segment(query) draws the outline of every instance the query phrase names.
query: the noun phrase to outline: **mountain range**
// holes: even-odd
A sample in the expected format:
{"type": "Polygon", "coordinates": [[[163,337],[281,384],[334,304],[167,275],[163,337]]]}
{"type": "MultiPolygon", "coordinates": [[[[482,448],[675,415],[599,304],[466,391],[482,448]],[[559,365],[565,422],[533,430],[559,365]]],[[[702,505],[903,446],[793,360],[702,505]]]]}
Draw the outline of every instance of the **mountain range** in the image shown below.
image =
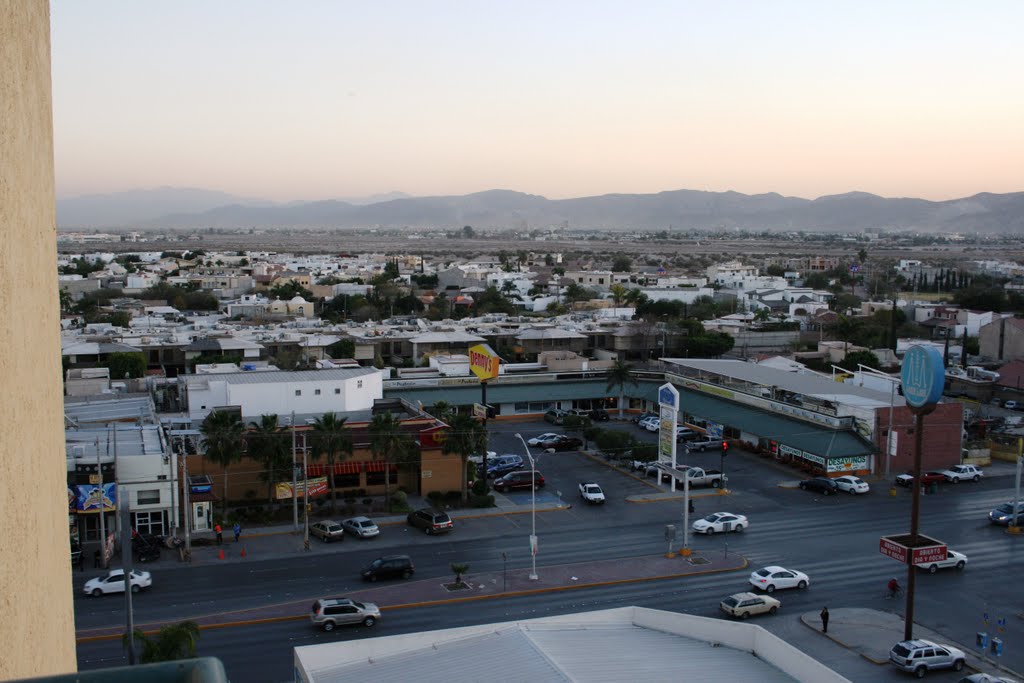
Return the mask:
{"type": "Polygon", "coordinates": [[[57,226],[66,229],[86,228],[185,229],[220,228],[326,228],[349,229],[382,228],[460,228],[467,224],[479,229],[568,227],[572,229],[628,230],[746,229],[779,231],[798,230],[818,231],[905,230],[954,233],[1024,233],[1024,192],[1001,194],[982,193],[959,199],[938,201],[910,198],[888,198],[862,192],[825,196],[812,200],[773,193],[750,195],[740,193],[679,190],[648,194],[616,194],[556,200],[510,190],[493,190],[465,195],[418,197],[397,193],[359,199],[337,199],[280,203],[197,189],[161,188],[57,200],[57,226]]]}

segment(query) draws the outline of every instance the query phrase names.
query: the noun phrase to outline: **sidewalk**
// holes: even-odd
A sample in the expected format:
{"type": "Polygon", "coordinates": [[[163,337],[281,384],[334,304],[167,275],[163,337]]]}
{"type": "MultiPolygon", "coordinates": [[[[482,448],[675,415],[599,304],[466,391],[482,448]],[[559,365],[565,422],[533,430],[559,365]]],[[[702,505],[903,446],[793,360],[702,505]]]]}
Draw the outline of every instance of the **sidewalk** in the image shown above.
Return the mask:
{"type": "MultiPolygon", "coordinates": [[[[690,576],[739,570],[747,567],[747,560],[739,554],[720,551],[694,552],[690,557],[657,555],[538,567],[536,580],[530,578],[531,570],[527,568],[466,574],[462,588],[453,586],[454,575],[418,580],[383,582],[379,585],[366,583],[367,588],[348,592],[346,597],[377,604],[383,612],[418,607],[636,582],[671,579],[684,579],[690,576]]],[[[311,595],[303,599],[230,612],[190,617],[203,628],[215,628],[247,624],[308,619],[309,604],[323,595],[311,595]]],[[[79,642],[119,637],[124,628],[119,626],[110,628],[84,629],[77,632],[79,642]]],[[[136,627],[148,632],[161,628],[164,623],[138,623],[136,627]]]]}
{"type": "MultiPolygon", "coordinates": [[[[904,639],[904,620],[902,616],[891,612],[865,608],[830,608],[828,632],[821,635],[856,653],[875,664],[888,666],[889,651],[894,644],[904,639]]],[[[923,639],[955,647],[965,652],[967,667],[976,671],[999,675],[994,664],[980,659],[976,649],[965,644],[957,643],[939,633],[915,623],[913,633],[915,639],[923,639]]],[[[800,618],[805,625],[820,633],[822,627],[819,612],[804,612],[800,618]]],[[[1024,679],[1021,674],[1002,668],[1001,673],[1024,679]]]]}

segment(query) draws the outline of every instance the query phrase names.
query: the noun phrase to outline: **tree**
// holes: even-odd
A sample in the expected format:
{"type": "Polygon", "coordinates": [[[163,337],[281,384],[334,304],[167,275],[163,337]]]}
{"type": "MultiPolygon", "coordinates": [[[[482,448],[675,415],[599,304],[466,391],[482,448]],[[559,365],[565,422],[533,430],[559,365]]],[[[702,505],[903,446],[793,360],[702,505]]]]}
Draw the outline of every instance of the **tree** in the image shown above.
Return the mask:
{"type": "Polygon", "coordinates": [[[454,406],[448,402],[440,399],[427,409],[426,412],[432,416],[444,422],[449,422],[452,418],[454,410],[454,406]]]}
{"type": "Polygon", "coordinates": [[[615,307],[618,308],[626,298],[629,291],[626,287],[619,283],[613,283],[609,290],[615,307]]]}
{"type": "Polygon", "coordinates": [[[346,418],[337,416],[334,412],[328,412],[315,419],[313,426],[314,438],[314,445],[313,458],[318,460],[322,454],[326,457],[328,466],[329,486],[331,494],[331,510],[333,514],[336,509],[336,497],[334,473],[336,463],[339,455],[344,454],[351,455],[353,448],[352,442],[345,426],[346,418]]]}
{"type": "Polygon", "coordinates": [[[829,278],[824,273],[818,272],[814,272],[804,278],[803,285],[806,287],[813,289],[826,289],[829,285],[829,278]]]}
{"type": "Polygon", "coordinates": [[[861,264],[865,263],[868,257],[868,254],[865,248],[858,249],[858,260],[861,264]]]}
{"type": "Polygon", "coordinates": [[[385,465],[385,493],[386,503],[389,513],[391,509],[390,487],[391,477],[391,465],[404,466],[417,461],[419,456],[418,448],[410,436],[402,431],[400,423],[391,412],[385,412],[373,416],[368,429],[371,442],[371,450],[375,458],[383,461],[385,465]]]}
{"type": "Polygon", "coordinates": [[[462,228],[463,237],[466,239],[472,239],[476,237],[475,229],[471,226],[467,225],[462,228]]]}
{"type": "Polygon", "coordinates": [[[108,355],[104,365],[110,370],[110,378],[113,380],[119,380],[129,378],[140,378],[145,375],[146,367],[145,354],[138,352],[114,352],[108,355]]]}
{"type": "Polygon", "coordinates": [[[868,350],[862,350],[851,352],[846,354],[842,362],[837,365],[851,372],[857,372],[861,365],[875,369],[879,369],[880,364],[877,356],[872,352],[868,350]]]}
{"type": "Polygon", "coordinates": [[[228,497],[228,475],[227,470],[230,465],[241,460],[243,455],[243,445],[242,436],[245,428],[237,411],[214,409],[203,421],[200,428],[204,450],[204,457],[212,463],[223,468],[223,489],[222,516],[226,517],[228,497]]]}
{"type": "Polygon", "coordinates": [[[611,268],[612,272],[630,272],[632,268],[632,259],[628,256],[624,254],[620,254],[614,258],[611,268]]]}
{"type": "Polygon", "coordinates": [[[332,358],[337,359],[343,358],[347,359],[351,359],[355,357],[355,344],[353,340],[345,338],[327,347],[328,352],[332,358]]]}
{"type": "Polygon", "coordinates": [[[307,301],[312,301],[315,295],[296,281],[289,281],[274,286],[270,290],[270,295],[278,298],[284,301],[290,300],[296,296],[300,296],[307,301]]]}
{"type": "Polygon", "coordinates": [[[766,308],[758,308],[754,314],[754,320],[760,322],[767,322],[771,317],[771,313],[770,309],[766,308]]]}
{"type": "MultiPolygon", "coordinates": [[[[132,634],[135,642],[141,644],[142,650],[139,656],[139,662],[145,664],[193,658],[196,656],[196,642],[200,635],[199,625],[193,621],[185,621],[175,624],[169,624],[162,627],[154,637],[149,637],[140,629],[134,629],[132,634]]],[[[123,645],[126,650],[129,645],[129,637],[127,633],[122,638],[123,645]]]]}
{"type": "Polygon", "coordinates": [[[277,481],[288,478],[292,468],[291,451],[286,430],[279,425],[277,414],[263,414],[259,422],[250,422],[250,431],[244,435],[250,457],[262,465],[260,476],[268,485],[268,502],[274,502],[274,486],[277,481]]]}
{"type": "Polygon", "coordinates": [[[630,383],[636,386],[638,382],[632,374],[633,367],[621,359],[617,359],[612,367],[608,369],[606,391],[611,391],[613,388],[618,387],[618,406],[620,419],[624,417],[624,388],[626,383],[630,383]]]}
{"type": "Polygon", "coordinates": [[[462,577],[469,571],[469,565],[466,563],[451,562],[450,567],[451,571],[455,574],[455,580],[454,582],[456,586],[461,586],[463,583],[462,577]]]}
{"type": "MultiPolygon", "coordinates": [[[[445,435],[445,439],[442,447],[443,453],[458,455],[461,459],[461,471],[466,472],[469,455],[486,452],[488,437],[487,429],[480,421],[465,413],[452,414],[449,420],[449,429],[445,435]]],[[[467,481],[465,475],[460,482],[462,499],[465,503],[467,497],[467,481]]]]}

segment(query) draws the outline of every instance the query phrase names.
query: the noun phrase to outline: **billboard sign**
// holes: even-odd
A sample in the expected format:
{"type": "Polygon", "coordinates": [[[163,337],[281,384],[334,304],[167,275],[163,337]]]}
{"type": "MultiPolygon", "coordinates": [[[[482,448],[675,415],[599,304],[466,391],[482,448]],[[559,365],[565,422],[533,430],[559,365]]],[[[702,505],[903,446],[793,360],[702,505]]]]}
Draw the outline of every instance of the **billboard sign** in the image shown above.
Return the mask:
{"type": "MultiPolygon", "coordinates": [[[[328,480],[326,476],[308,478],[310,497],[320,496],[328,493],[328,480]]],[[[291,481],[275,482],[275,498],[280,500],[294,498],[293,489],[291,481]]],[[[306,483],[303,479],[299,479],[297,483],[297,490],[299,498],[304,495],[304,484],[306,483]]]]}
{"type": "Polygon", "coordinates": [[[936,404],[941,397],[945,381],[945,370],[942,356],[935,347],[916,345],[908,350],[904,356],[901,372],[903,394],[908,405],[912,408],[920,408],[936,404]]]}
{"type": "Polygon", "coordinates": [[[113,482],[103,483],[102,488],[98,485],[77,485],[73,487],[75,495],[75,509],[80,513],[97,513],[101,508],[107,512],[116,510],[117,502],[117,484],[113,482]]]}
{"type": "Polygon", "coordinates": [[[499,357],[488,344],[479,344],[469,348],[470,369],[482,382],[497,377],[499,373],[499,357]]]}
{"type": "Polygon", "coordinates": [[[679,405],[679,392],[670,382],[660,386],[658,392],[660,423],[658,445],[658,461],[674,467],[676,463],[676,446],[675,435],[679,405]]]}
{"type": "Polygon", "coordinates": [[[912,540],[910,534],[901,534],[880,537],[879,552],[904,564],[911,562],[915,565],[941,561],[947,558],[947,547],[945,543],[919,533],[915,543],[911,544],[912,540]]]}
{"type": "Polygon", "coordinates": [[[907,547],[892,541],[885,537],[881,537],[879,547],[880,553],[905,564],[908,558],[907,547]]]}

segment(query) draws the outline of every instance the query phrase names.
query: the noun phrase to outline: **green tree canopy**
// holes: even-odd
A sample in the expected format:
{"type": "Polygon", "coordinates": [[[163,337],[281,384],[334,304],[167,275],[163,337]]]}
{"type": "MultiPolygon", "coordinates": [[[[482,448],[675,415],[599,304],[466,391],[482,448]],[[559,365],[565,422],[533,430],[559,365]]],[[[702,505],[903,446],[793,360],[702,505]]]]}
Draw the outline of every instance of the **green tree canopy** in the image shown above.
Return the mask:
{"type": "Polygon", "coordinates": [[[321,456],[327,457],[329,484],[331,496],[331,507],[332,515],[336,510],[336,498],[334,470],[340,455],[350,455],[353,451],[352,441],[345,424],[347,418],[339,416],[332,412],[328,412],[315,419],[313,426],[313,460],[319,460],[321,456]]]}
{"type": "Polygon", "coordinates": [[[111,380],[118,380],[128,378],[142,378],[145,374],[147,365],[145,355],[139,352],[113,352],[107,356],[104,366],[110,370],[110,376],[111,380]]]}
{"type": "Polygon", "coordinates": [[[222,516],[226,517],[228,498],[228,475],[227,470],[230,465],[241,460],[243,456],[243,433],[245,428],[238,412],[231,410],[214,410],[209,413],[200,426],[205,459],[223,468],[223,485],[222,516]]]}

